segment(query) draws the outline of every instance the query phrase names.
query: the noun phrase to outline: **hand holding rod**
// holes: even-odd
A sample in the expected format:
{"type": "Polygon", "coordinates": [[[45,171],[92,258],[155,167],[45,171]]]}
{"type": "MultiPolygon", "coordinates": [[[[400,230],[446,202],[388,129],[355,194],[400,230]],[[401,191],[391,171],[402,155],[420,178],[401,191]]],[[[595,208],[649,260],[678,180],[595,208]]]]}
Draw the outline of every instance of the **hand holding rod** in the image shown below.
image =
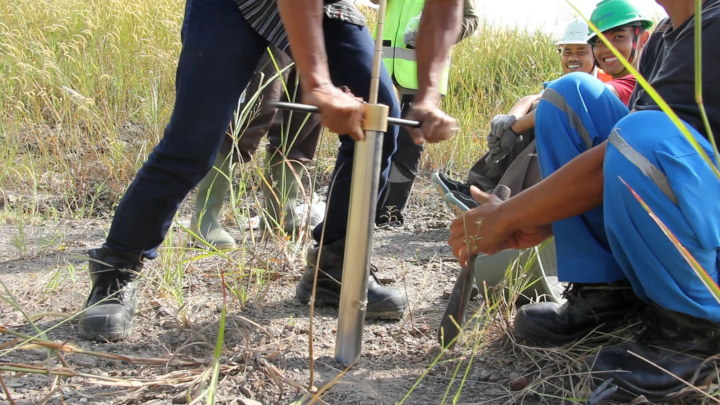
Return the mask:
{"type": "MultiPolygon", "coordinates": [[[[310,105],[298,103],[283,102],[275,101],[270,104],[275,107],[280,109],[294,111],[298,112],[313,113],[319,113],[318,107],[310,105]]],[[[397,125],[401,125],[416,128],[421,128],[421,122],[412,120],[408,120],[399,118],[387,117],[387,124],[397,125]]]]}

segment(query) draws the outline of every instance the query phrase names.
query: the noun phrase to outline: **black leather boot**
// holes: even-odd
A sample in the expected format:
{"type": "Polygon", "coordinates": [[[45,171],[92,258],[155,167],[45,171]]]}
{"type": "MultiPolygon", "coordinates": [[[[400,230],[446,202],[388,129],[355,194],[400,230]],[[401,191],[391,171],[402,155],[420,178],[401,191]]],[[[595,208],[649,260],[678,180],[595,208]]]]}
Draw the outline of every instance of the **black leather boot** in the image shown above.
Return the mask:
{"type": "MultiPolygon", "coordinates": [[[[619,388],[609,399],[628,403],[642,394],[651,402],[663,402],[670,399],[677,400],[681,390],[689,387],[681,379],[692,385],[701,387],[717,379],[717,372],[720,362],[717,357],[720,352],[720,324],[662,308],[656,304],[652,304],[643,319],[644,330],[633,339],[617,345],[603,348],[594,356],[584,359],[585,364],[590,372],[593,387],[599,386],[603,381],[610,379],[619,388]]],[[[687,393],[694,392],[689,389],[687,393]]]]}
{"type": "MultiPolygon", "coordinates": [[[[296,295],[299,301],[305,304],[309,303],[311,297],[316,264],[320,255],[315,303],[316,306],[328,306],[339,307],[340,293],[344,256],[345,238],[324,246],[321,252],[319,248],[309,249],[306,259],[307,263],[305,271],[296,287],[296,295]]],[[[368,280],[368,302],[365,319],[381,319],[396,320],[402,318],[407,306],[407,298],[401,290],[382,286],[374,274],[374,267],[371,266],[371,273],[368,280]]]]}
{"type": "Polygon", "coordinates": [[[82,338],[99,341],[116,341],[125,338],[132,327],[132,318],[137,304],[137,282],[135,281],[142,266],[138,255],[115,251],[104,247],[89,251],[89,269],[92,288],[84,309],[79,318],[79,331],[82,338]]]}
{"type": "Polygon", "coordinates": [[[595,330],[606,332],[611,331],[646,305],[634,294],[630,284],[626,281],[598,284],[585,284],[571,283],[563,294],[567,301],[563,304],[547,302],[528,304],[518,309],[515,319],[514,333],[519,337],[540,345],[560,345],[583,337],[595,330]]]}

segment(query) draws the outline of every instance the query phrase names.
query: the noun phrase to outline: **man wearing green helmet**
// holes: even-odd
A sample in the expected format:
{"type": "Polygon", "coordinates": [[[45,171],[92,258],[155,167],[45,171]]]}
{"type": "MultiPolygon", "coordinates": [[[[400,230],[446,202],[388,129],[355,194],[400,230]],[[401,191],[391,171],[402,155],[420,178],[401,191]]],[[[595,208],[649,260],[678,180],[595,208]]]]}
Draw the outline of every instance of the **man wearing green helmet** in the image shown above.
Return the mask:
{"type": "Polygon", "coordinates": [[[449,244],[463,266],[473,254],[531,247],[554,235],[559,279],[570,283],[564,303],[533,303],[517,309],[513,333],[521,339],[544,345],[558,345],[589,337],[593,342],[606,341],[620,326],[634,335],[619,342],[608,341],[594,354],[578,362],[588,370],[591,389],[610,379],[618,387],[605,398],[628,403],[640,395],[655,403],[675,400],[691,391],[684,388],[704,386],[717,380],[720,348],[720,261],[720,180],[716,174],[718,165],[710,140],[720,143],[720,76],[709,70],[718,64],[720,46],[720,0],[703,0],[701,19],[692,0],[656,0],[668,14],[649,39],[638,70],[680,120],[676,122],[643,87],[637,86],[627,108],[602,84],[576,72],[550,83],[539,102],[536,118],[536,140],[543,181],[504,202],[475,188],[472,195],[483,204],[452,222],[449,244]],[[704,101],[701,107],[695,100],[696,55],[702,60],[703,74],[698,80],[704,101]],[[702,48],[695,50],[694,35],[696,24],[702,33],[702,48]]]}
{"type": "Polygon", "coordinates": [[[609,48],[607,42],[613,45],[628,62],[637,68],[640,53],[649,37],[647,30],[652,27],[653,22],[645,16],[640,9],[629,0],[602,0],[596,7],[591,16],[590,20],[605,37],[605,41],[590,29],[588,43],[592,46],[596,62],[603,71],[611,76],[613,80],[607,83],[607,87],[626,104],[627,104],[635,86],[636,80],[609,48]]]}

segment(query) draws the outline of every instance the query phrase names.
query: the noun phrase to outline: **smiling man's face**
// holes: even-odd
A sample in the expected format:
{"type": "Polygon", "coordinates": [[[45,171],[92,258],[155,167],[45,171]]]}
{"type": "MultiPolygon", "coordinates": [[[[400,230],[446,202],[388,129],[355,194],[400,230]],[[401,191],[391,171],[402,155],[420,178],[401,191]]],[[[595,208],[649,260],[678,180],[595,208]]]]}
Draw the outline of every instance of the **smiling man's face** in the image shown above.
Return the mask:
{"type": "MultiPolygon", "coordinates": [[[[614,78],[622,77],[630,73],[627,70],[604,42],[598,37],[595,44],[594,55],[601,69],[610,75],[614,78]]],[[[616,48],[625,59],[629,58],[632,52],[634,39],[635,37],[634,32],[635,28],[629,26],[625,26],[608,30],[603,33],[611,44],[616,48]]],[[[636,61],[639,50],[638,48],[634,58],[636,61]]],[[[641,47],[640,43],[637,47],[641,47]]]]}
{"type": "Polygon", "coordinates": [[[563,74],[567,74],[573,72],[578,72],[592,73],[594,66],[594,61],[591,46],[587,44],[566,44],[564,45],[560,45],[559,49],[560,51],[563,74]]]}

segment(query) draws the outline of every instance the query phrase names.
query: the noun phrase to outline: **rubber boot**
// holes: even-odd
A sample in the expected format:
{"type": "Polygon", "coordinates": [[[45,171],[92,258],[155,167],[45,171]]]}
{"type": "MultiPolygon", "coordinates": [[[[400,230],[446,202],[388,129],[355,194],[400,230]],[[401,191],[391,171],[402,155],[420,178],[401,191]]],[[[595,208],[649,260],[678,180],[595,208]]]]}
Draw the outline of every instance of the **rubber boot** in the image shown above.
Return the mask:
{"type": "Polygon", "coordinates": [[[78,318],[79,333],[82,338],[104,342],[121,340],[126,337],[132,326],[132,320],[137,304],[137,275],[143,266],[139,255],[120,252],[103,247],[88,251],[90,277],[92,284],[92,288],[84,309],[78,318]]]}
{"type": "Polygon", "coordinates": [[[295,212],[300,188],[300,181],[303,170],[303,165],[296,161],[285,160],[279,153],[273,153],[266,159],[262,187],[264,198],[264,217],[260,224],[262,229],[282,230],[287,235],[296,236],[302,224],[301,220],[295,212]]]}
{"type": "Polygon", "coordinates": [[[384,190],[380,197],[378,207],[376,213],[376,225],[383,227],[400,227],[404,222],[404,211],[407,204],[415,181],[416,173],[409,172],[408,169],[402,167],[393,162],[391,166],[388,181],[384,190]]]}
{"type": "Polygon", "coordinates": [[[205,241],[197,240],[201,244],[208,243],[219,249],[231,249],[236,247],[235,239],[225,231],[219,220],[219,216],[230,187],[231,167],[231,160],[226,153],[219,152],[216,158],[214,166],[197,186],[197,193],[194,210],[191,222],[191,229],[205,241]]]}

